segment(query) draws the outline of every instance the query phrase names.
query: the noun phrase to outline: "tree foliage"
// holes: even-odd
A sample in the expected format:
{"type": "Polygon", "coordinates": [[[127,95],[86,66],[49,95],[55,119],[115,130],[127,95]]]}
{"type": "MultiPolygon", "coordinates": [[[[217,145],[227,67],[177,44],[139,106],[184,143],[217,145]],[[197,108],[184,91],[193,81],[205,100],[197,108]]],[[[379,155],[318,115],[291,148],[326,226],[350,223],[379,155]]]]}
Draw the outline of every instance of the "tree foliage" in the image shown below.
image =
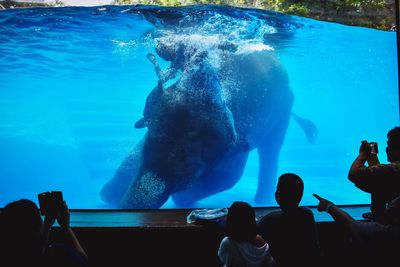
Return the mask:
{"type": "Polygon", "coordinates": [[[145,4],[169,6],[174,6],[200,4],[219,4],[243,7],[251,7],[277,11],[299,16],[309,17],[322,20],[333,21],[346,24],[377,28],[387,30],[391,29],[395,24],[395,0],[115,0],[114,4],[145,4]]]}
{"type": "MultiPolygon", "coordinates": [[[[332,21],[350,25],[354,25],[375,28],[385,30],[393,29],[396,24],[395,11],[395,0],[114,0],[113,4],[120,5],[132,5],[136,4],[151,5],[174,6],[202,4],[217,4],[241,7],[248,7],[264,9],[286,13],[299,16],[308,17],[321,20],[332,21]]],[[[54,4],[4,0],[0,0],[1,5],[6,8],[19,7],[48,6],[52,5],[57,6],[63,6],[63,0],[55,0],[54,4]]]]}

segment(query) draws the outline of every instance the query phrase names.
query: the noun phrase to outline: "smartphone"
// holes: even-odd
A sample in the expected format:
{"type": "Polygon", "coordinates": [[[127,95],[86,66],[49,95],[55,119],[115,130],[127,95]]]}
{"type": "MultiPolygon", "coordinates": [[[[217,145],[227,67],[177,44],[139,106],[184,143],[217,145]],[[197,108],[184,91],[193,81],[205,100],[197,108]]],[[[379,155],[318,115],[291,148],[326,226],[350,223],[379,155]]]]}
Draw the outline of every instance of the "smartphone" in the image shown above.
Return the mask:
{"type": "Polygon", "coordinates": [[[46,215],[49,214],[50,210],[51,209],[49,205],[50,205],[50,200],[49,200],[51,196],[50,197],[51,193],[49,192],[46,192],[38,194],[39,208],[40,206],[40,212],[42,215],[46,215]]]}
{"type": "Polygon", "coordinates": [[[377,142],[370,142],[369,145],[371,149],[371,154],[378,154],[378,146],[377,142]]]}
{"type": "Polygon", "coordinates": [[[40,210],[40,213],[43,215],[53,214],[57,213],[58,210],[62,209],[63,201],[63,196],[61,191],[53,191],[49,192],[46,192],[38,194],[38,198],[40,210]]]}
{"type": "Polygon", "coordinates": [[[367,160],[369,166],[372,166],[380,164],[379,160],[377,156],[378,152],[378,146],[377,142],[370,142],[369,145],[371,149],[371,151],[370,155],[367,160]]]}

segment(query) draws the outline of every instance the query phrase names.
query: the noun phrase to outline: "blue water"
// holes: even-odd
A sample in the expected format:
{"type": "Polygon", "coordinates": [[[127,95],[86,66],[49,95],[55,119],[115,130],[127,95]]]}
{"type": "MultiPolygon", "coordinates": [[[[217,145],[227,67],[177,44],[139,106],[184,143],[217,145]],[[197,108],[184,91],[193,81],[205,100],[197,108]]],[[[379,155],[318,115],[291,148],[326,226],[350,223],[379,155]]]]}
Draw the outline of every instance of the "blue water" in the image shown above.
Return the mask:
{"type": "MultiPolygon", "coordinates": [[[[153,6],[87,7],[17,9],[0,11],[0,206],[20,198],[36,199],[36,193],[52,190],[62,190],[70,208],[114,208],[101,200],[100,191],[135,145],[144,135],[147,129],[136,129],[133,124],[141,118],[146,98],[158,81],[153,67],[146,57],[147,53],[154,52],[155,40],[162,38],[192,42],[203,42],[205,49],[211,50],[217,42],[228,41],[243,49],[265,49],[274,51],[287,71],[294,96],[293,112],[315,123],[318,129],[316,144],[309,143],[300,126],[291,119],[280,154],[278,173],[294,172],[300,175],[306,183],[302,205],[317,205],[311,194],[317,193],[339,204],[352,204],[369,203],[369,196],[354,187],[347,179],[347,172],[351,163],[356,156],[362,139],[378,142],[380,149],[379,160],[385,162],[386,131],[399,124],[399,116],[396,38],[396,33],[313,20],[260,10],[210,6],[197,6],[181,8],[169,8],[153,6]]],[[[256,151],[252,151],[241,179],[233,188],[201,200],[193,207],[226,207],[234,200],[243,200],[255,205],[253,198],[257,183],[258,157],[256,151]]],[[[161,208],[178,208],[170,198],[161,208]]],[[[169,63],[159,59],[161,68],[167,68],[169,63]]],[[[267,205],[276,205],[272,194],[267,205]]]]}

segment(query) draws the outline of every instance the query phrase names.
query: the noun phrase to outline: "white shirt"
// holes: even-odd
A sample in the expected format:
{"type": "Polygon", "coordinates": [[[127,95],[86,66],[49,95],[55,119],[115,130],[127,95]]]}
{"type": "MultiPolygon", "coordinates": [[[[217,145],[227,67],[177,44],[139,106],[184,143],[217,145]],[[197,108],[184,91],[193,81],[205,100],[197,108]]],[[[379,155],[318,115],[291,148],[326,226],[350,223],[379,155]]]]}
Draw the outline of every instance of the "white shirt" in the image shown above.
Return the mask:
{"type": "Polygon", "coordinates": [[[269,251],[269,245],[266,243],[261,247],[254,246],[254,245],[248,242],[238,242],[228,237],[224,237],[220,244],[218,252],[218,256],[221,261],[225,267],[269,267],[273,265],[273,259],[269,251]]]}

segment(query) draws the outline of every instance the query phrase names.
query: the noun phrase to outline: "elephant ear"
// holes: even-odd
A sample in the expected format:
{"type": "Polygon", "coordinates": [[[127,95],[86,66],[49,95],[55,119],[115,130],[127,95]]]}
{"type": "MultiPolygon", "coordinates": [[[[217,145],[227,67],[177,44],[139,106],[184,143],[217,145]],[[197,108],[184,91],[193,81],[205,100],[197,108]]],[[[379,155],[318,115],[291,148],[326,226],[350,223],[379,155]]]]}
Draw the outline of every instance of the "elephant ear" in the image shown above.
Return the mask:
{"type": "Polygon", "coordinates": [[[139,129],[144,128],[148,126],[148,120],[144,119],[146,118],[142,118],[135,123],[135,128],[139,129]]]}

